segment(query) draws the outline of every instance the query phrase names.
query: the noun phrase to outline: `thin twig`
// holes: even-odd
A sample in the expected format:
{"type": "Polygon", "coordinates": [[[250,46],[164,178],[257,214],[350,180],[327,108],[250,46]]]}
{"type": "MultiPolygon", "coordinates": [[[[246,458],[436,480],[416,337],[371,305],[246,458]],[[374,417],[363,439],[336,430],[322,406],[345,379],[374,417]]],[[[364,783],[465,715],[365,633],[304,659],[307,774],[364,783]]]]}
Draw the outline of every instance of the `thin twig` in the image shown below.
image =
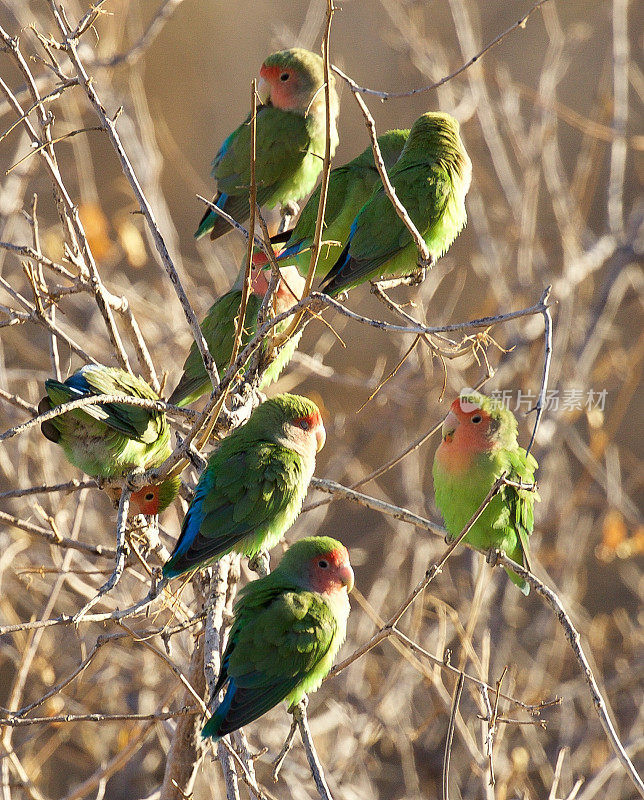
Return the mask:
{"type": "Polygon", "coordinates": [[[591,667],[582,647],[580,636],[557,594],[531,572],[502,553],[498,557],[498,562],[510,568],[530,584],[552,609],[557,619],[563,628],[567,639],[588,685],[595,709],[611,746],[641,796],[644,797],[644,782],[634,766],[619,738],[611,721],[603,698],[591,667]]]}
{"type": "Polygon", "coordinates": [[[277,782],[281,767],[286,757],[290,751],[293,745],[295,735],[298,725],[296,718],[293,715],[293,718],[290,729],[280,752],[276,758],[272,763],[272,778],[274,782],[277,782]]]}
{"type": "Polygon", "coordinates": [[[147,714],[124,714],[98,713],[57,715],[43,717],[23,718],[15,716],[0,719],[0,726],[17,727],[24,727],[39,724],[71,723],[84,722],[103,722],[132,720],[136,721],[173,719],[177,717],[201,714],[201,709],[194,706],[180,708],[176,711],[158,712],[147,714]]]}
{"type": "Polygon", "coordinates": [[[547,394],[548,382],[550,368],[552,356],[553,323],[550,308],[548,302],[552,286],[548,286],[544,291],[540,300],[543,307],[542,313],[544,320],[544,364],[542,374],[542,378],[539,395],[535,406],[532,410],[536,412],[534,425],[530,440],[526,452],[530,454],[545,406],[545,402],[547,394]]]}
{"type": "Polygon", "coordinates": [[[302,700],[293,708],[293,714],[298,726],[310,768],[314,778],[321,800],[333,800],[332,796],[327,783],[322,765],[318,757],[309,726],[306,710],[308,700],[302,700]]]}
{"type": "Polygon", "coordinates": [[[100,601],[103,596],[111,591],[119,581],[124,571],[127,552],[125,538],[129,506],[132,489],[125,484],[121,491],[118,510],[116,531],[117,535],[115,565],[112,575],[99,589],[97,594],[74,616],[74,623],[76,626],[95,604],[100,601]]]}
{"type": "Polygon", "coordinates": [[[431,91],[440,87],[462,73],[478,61],[484,54],[502,41],[508,35],[518,28],[525,28],[527,21],[534,11],[549,0],[540,0],[520,19],[505,31],[498,35],[473,57],[455,71],[435,82],[427,86],[417,88],[404,92],[385,92],[360,86],[334,64],[331,69],[341,78],[346,81],[354,94],[358,93],[372,95],[383,101],[396,98],[410,97],[414,95],[431,91]]]}
{"type": "MultiPolygon", "coordinates": [[[[322,44],[322,52],[325,102],[325,147],[319,198],[313,242],[311,246],[311,257],[302,295],[303,299],[309,295],[313,282],[320,252],[321,241],[324,227],[324,221],[331,164],[331,120],[330,51],[329,53],[331,26],[335,9],[332,0],[327,0],[327,8],[325,28],[322,44]]],[[[305,312],[298,312],[282,334],[276,337],[273,347],[279,347],[295,334],[305,312]]]]}
{"type": "Polygon", "coordinates": [[[454,693],[447,732],[445,749],[443,762],[442,783],[442,794],[443,800],[449,800],[448,786],[449,768],[455,723],[464,683],[464,676],[461,671],[456,685],[454,693]]]}

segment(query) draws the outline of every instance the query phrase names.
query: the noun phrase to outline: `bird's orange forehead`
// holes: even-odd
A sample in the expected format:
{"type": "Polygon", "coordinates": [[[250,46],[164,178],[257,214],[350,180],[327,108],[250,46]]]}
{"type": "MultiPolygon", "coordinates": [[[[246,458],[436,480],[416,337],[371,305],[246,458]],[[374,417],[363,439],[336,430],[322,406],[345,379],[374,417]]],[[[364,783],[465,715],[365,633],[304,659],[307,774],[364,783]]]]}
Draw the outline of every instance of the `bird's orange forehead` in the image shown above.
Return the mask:
{"type": "Polygon", "coordinates": [[[281,67],[278,65],[270,65],[263,64],[260,70],[260,76],[270,83],[279,82],[280,76],[284,73],[292,74],[292,69],[281,67]]]}
{"type": "Polygon", "coordinates": [[[293,422],[295,425],[299,425],[303,422],[308,423],[309,429],[313,429],[319,427],[323,427],[323,423],[319,409],[307,415],[301,416],[294,419],[293,422]]]}
{"type": "Polygon", "coordinates": [[[458,396],[453,402],[450,409],[461,419],[469,418],[470,417],[477,412],[483,415],[484,419],[490,416],[482,409],[479,404],[472,402],[465,396],[458,396]]]}
{"type": "Polygon", "coordinates": [[[147,515],[153,515],[158,513],[159,499],[159,487],[155,485],[150,485],[144,487],[131,495],[131,504],[137,512],[147,515]]]}
{"type": "Polygon", "coordinates": [[[339,546],[323,555],[329,563],[334,566],[342,566],[349,563],[349,556],[346,546],[339,546]]]}

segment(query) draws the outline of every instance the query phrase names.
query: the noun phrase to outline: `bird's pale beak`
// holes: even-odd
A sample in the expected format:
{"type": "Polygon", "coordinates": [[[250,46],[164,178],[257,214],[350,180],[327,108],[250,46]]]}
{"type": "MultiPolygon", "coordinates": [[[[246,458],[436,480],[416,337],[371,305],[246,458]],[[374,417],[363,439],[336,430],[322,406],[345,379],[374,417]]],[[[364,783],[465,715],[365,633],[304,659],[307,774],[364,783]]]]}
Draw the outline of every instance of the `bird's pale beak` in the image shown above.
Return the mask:
{"type": "Polygon", "coordinates": [[[341,567],[338,571],[338,575],[343,585],[347,587],[347,592],[350,593],[354,586],[354,574],[351,566],[348,564],[341,567]]]}
{"type": "Polygon", "coordinates": [[[321,425],[316,428],[315,435],[316,433],[317,449],[318,453],[324,446],[326,439],[326,433],[324,427],[321,425]]]}
{"type": "Polygon", "coordinates": [[[264,78],[260,76],[257,86],[257,94],[262,105],[266,105],[270,98],[270,91],[271,91],[269,82],[264,78]]]}
{"type": "Polygon", "coordinates": [[[451,410],[447,415],[442,426],[442,437],[443,441],[448,443],[452,441],[454,433],[459,424],[459,420],[451,410]]]}

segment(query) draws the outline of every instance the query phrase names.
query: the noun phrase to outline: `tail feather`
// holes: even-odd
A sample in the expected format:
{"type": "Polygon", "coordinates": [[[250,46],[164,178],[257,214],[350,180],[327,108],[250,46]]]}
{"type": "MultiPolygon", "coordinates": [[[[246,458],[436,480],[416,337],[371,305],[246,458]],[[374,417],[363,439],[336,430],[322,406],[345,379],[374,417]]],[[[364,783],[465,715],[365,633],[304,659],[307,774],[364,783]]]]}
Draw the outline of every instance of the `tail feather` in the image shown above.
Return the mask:
{"type": "Polygon", "coordinates": [[[510,579],[520,590],[523,594],[527,596],[530,591],[530,587],[528,583],[511,569],[504,567],[507,574],[510,579]]]}
{"type": "Polygon", "coordinates": [[[201,732],[202,738],[212,737],[214,744],[221,738],[219,731],[231,707],[236,690],[236,684],[231,678],[224,698],[211,717],[207,722],[201,732]]]}
{"type": "Polygon", "coordinates": [[[335,264],[323,279],[320,285],[319,290],[331,296],[337,294],[341,291],[345,281],[342,280],[342,273],[350,264],[352,259],[349,253],[350,244],[351,240],[349,239],[335,264]]]}
{"type": "Polygon", "coordinates": [[[184,374],[168,399],[168,403],[182,407],[186,406],[196,401],[207,391],[210,386],[210,381],[202,376],[190,377],[185,373],[184,374]]]}
{"type": "MultiPolygon", "coordinates": [[[[204,214],[194,235],[194,239],[199,239],[210,233],[210,238],[215,239],[227,232],[230,228],[229,223],[217,214],[212,208],[208,208],[204,214]]],[[[226,204],[229,198],[227,194],[218,194],[213,199],[213,203],[217,206],[228,211],[226,204]]]]}
{"type": "MultiPolygon", "coordinates": [[[[40,426],[43,434],[47,439],[55,443],[58,443],[61,437],[61,433],[55,426],[52,420],[45,420],[40,426]]],[[[49,397],[43,397],[38,404],[38,413],[43,414],[52,409],[52,405],[49,397]]]]}

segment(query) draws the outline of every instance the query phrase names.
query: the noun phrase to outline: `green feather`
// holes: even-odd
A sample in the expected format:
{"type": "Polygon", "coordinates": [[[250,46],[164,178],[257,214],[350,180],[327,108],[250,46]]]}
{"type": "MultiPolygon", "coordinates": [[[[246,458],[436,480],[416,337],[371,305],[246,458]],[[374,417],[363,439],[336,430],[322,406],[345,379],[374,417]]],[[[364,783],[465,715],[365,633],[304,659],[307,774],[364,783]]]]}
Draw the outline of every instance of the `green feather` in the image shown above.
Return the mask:
{"type": "MultiPolygon", "coordinates": [[[[325,223],[320,254],[316,268],[316,275],[324,275],[335,263],[348,238],[351,225],[356,215],[370,196],[375,186],[380,183],[380,177],[374,162],[372,149],[370,145],[357,158],[330,171],[325,214],[325,223]]],[[[295,265],[303,276],[307,275],[311,255],[310,251],[314,238],[321,190],[319,186],[307,201],[284,248],[299,247],[300,251],[295,255],[280,259],[280,265],[295,265]]],[[[409,130],[391,130],[379,137],[378,142],[387,170],[391,169],[400,155],[409,134],[409,130]]]]}
{"type": "MultiPolygon", "coordinates": [[[[400,157],[388,174],[399,199],[422,236],[432,256],[438,258],[445,253],[466,223],[465,197],[471,181],[471,163],[460,138],[458,122],[448,114],[428,112],[415,121],[400,157]]],[[[419,254],[410,233],[395,211],[382,186],[377,186],[353,223],[353,233],[346,249],[321,285],[321,289],[332,296],[368,280],[393,275],[399,276],[411,274],[415,269],[419,254]]]]}
{"type": "MultiPolygon", "coordinates": [[[[477,455],[466,474],[450,474],[435,457],[433,471],[436,504],[443,516],[447,532],[455,538],[474,514],[497,479],[506,471],[508,480],[534,485],[537,460],[517,443],[517,421],[513,414],[499,403],[477,392],[470,392],[461,399],[478,406],[488,413],[497,424],[492,451],[477,455]]],[[[540,499],[536,491],[516,489],[510,486],[503,486],[499,493],[494,497],[466,535],[465,540],[481,550],[502,549],[510,558],[529,569],[528,539],[534,528],[534,503],[540,499]]],[[[505,569],[510,578],[526,595],[529,591],[529,585],[513,571],[505,569]]]]}
{"type": "MultiPolygon", "coordinates": [[[[201,325],[201,330],[218,370],[220,380],[229,367],[236,330],[236,319],[239,313],[242,294],[241,289],[235,288],[216,300],[209,310],[201,325]]],[[[204,365],[197,343],[193,341],[183,366],[184,372],[179,382],[168,399],[169,403],[182,407],[191,404],[213,389],[204,365]]],[[[262,390],[278,379],[285,366],[289,363],[302,335],[301,330],[281,347],[263,373],[258,388],[262,390]]],[[[257,330],[257,316],[263,299],[255,293],[250,293],[248,300],[240,346],[242,350],[255,335],[257,330]]],[[[274,326],[275,336],[284,331],[291,320],[286,320],[274,326]]]]}
{"type": "MultiPolygon", "coordinates": [[[[256,158],[255,169],[258,204],[270,207],[298,200],[311,191],[321,170],[325,147],[325,113],[322,62],[320,56],[298,48],[276,52],[264,61],[265,67],[278,66],[295,69],[301,89],[301,107],[283,109],[269,105],[259,106],[256,118],[256,158]]],[[[218,194],[215,201],[222,195],[226,196],[223,208],[242,224],[249,216],[250,162],[250,115],[228,138],[213,161],[212,175],[217,181],[218,194]]],[[[195,235],[197,239],[209,232],[213,239],[228,232],[231,226],[210,209],[204,216],[195,235]]],[[[331,155],[335,152],[338,140],[336,126],[339,99],[332,84],[331,141],[331,155]]]]}
{"type": "MultiPolygon", "coordinates": [[[[89,475],[104,477],[116,477],[136,468],[149,469],[160,464],[171,452],[169,427],[164,413],[119,403],[106,403],[96,406],[73,410],[44,423],[43,433],[51,440],[53,429],[58,433],[57,441],[62,447],[68,460],[89,475]]],[[[42,403],[52,407],[88,395],[121,395],[157,400],[158,396],[142,379],[133,376],[123,370],[99,365],[87,365],[80,372],[88,388],[80,392],[73,389],[77,373],[64,383],[49,378],[45,383],[47,397],[42,403]]]]}
{"type": "Polygon", "coordinates": [[[171,557],[164,567],[164,575],[171,577],[203,566],[233,549],[250,557],[265,549],[270,549],[279,541],[298,516],[313,472],[316,459],[307,457],[288,446],[286,429],[293,419],[319,413],[316,405],[306,398],[284,394],[262,403],[253,413],[247,422],[223,439],[212,454],[196,488],[194,497],[183,523],[181,533],[171,557]]]}
{"type": "Polygon", "coordinates": [[[256,719],[282,700],[286,700],[291,708],[298,703],[307,692],[315,691],[331,668],[335,656],[345,637],[349,607],[346,597],[322,595],[308,590],[307,563],[317,553],[327,553],[342,545],[330,537],[311,537],[299,541],[291,546],[276,569],[267,576],[247,585],[242,591],[234,609],[234,618],[215,690],[216,695],[229,679],[236,686],[232,703],[222,703],[203,729],[202,735],[218,738],[256,719]]]}

